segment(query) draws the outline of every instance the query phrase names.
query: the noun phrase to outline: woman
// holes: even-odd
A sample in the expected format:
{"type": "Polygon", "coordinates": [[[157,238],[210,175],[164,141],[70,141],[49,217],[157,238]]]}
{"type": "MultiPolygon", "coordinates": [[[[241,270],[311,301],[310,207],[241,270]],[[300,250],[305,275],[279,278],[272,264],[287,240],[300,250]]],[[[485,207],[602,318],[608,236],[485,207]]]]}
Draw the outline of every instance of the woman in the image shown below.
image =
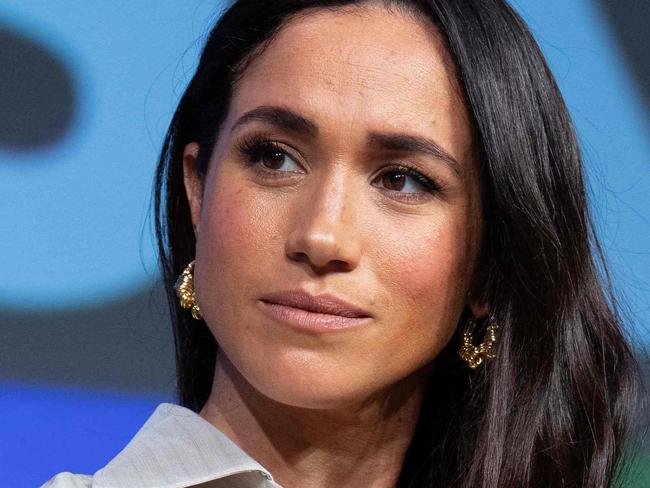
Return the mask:
{"type": "Polygon", "coordinates": [[[624,338],[607,282],[598,271],[603,259],[586,207],[579,150],[567,110],[545,61],[521,19],[503,0],[413,0],[409,1],[239,0],[221,17],[208,39],[197,70],[179,104],[168,131],[157,172],[156,217],[161,259],[174,321],[179,405],[162,404],[121,454],[93,476],[61,474],[45,486],[522,487],[602,487],[614,485],[633,417],[638,385],[637,365],[624,338]]]}

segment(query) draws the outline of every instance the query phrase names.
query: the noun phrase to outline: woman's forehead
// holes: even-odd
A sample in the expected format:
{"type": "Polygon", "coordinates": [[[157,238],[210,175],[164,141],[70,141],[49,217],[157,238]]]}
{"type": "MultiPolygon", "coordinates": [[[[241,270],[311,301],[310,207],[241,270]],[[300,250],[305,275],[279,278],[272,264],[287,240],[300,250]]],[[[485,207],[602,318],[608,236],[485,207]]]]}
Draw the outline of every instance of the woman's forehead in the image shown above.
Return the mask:
{"type": "Polygon", "coordinates": [[[391,12],[381,7],[362,9],[317,10],[293,19],[282,28],[260,55],[249,64],[235,88],[231,107],[234,118],[258,105],[289,105],[301,113],[310,113],[324,126],[346,124],[380,130],[403,129],[414,131],[437,131],[442,138],[470,139],[470,131],[466,108],[458,93],[455,76],[442,40],[435,30],[407,15],[391,12]]]}

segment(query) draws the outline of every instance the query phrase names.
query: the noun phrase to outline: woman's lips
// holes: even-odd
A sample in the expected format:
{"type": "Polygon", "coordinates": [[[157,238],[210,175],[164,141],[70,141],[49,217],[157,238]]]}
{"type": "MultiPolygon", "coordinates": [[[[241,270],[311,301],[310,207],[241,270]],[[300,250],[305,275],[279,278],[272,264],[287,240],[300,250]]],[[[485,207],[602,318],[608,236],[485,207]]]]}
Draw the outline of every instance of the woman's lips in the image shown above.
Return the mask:
{"type": "Polygon", "coordinates": [[[321,332],[333,331],[351,328],[366,324],[373,319],[368,316],[362,317],[348,317],[339,315],[315,312],[311,312],[303,309],[281,304],[269,302],[262,300],[257,300],[257,304],[264,313],[271,318],[291,325],[302,330],[321,332]]]}
{"type": "Polygon", "coordinates": [[[348,302],[329,293],[325,293],[318,295],[312,295],[307,291],[300,289],[293,289],[268,293],[259,299],[265,302],[278,304],[300,309],[315,313],[322,314],[335,315],[352,318],[360,318],[371,317],[371,314],[348,302]]]}

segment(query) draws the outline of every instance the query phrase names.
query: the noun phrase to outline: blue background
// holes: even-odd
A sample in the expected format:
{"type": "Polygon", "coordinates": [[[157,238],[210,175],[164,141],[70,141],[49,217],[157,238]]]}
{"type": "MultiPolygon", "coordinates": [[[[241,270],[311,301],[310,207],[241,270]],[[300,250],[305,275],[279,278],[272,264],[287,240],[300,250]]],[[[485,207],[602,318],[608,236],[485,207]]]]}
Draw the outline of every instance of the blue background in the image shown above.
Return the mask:
{"type": "MultiPolygon", "coordinates": [[[[0,236],[0,487],[38,486],[59,471],[93,473],[118,453],[161,401],[173,401],[174,373],[172,336],[156,265],[151,222],[147,216],[157,155],[175,104],[192,73],[204,37],[225,4],[217,1],[125,0],[80,3],[70,0],[1,0],[0,7],[0,236]]],[[[650,59],[645,51],[649,47],[650,3],[634,1],[521,0],[513,4],[529,24],[554,71],[575,122],[584,153],[590,195],[599,233],[611,264],[616,288],[629,306],[626,324],[638,347],[650,345],[650,117],[650,59]]]]}

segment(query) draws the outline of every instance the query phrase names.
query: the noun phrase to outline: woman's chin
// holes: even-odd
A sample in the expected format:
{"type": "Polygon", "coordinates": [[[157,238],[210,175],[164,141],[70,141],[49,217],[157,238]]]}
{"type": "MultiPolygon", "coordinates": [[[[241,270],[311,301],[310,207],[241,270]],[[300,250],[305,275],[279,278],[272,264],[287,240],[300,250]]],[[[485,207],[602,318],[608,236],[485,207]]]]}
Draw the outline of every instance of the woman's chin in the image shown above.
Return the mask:
{"type": "Polygon", "coordinates": [[[365,376],[366,381],[363,380],[364,376],[360,374],[344,375],[316,373],[308,374],[295,372],[283,376],[268,374],[257,375],[247,382],[260,394],[274,402],[297,408],[326,410],[357,411],[365,405],[375,404],[380,405],[384,403],[381,397],[396,391],[401,396],[406,392],[392,381],[383,382],[376,376],[365,376]]]}
{"type": "Polygon", "coordinates": [[[260,392],[273,401],[277,403],[296,408],[320,410],[345,410],[354,409],[363,404],[366,397],[345,390],[341,388],[332,390],[324,389],[317,390],[312,387],[302,389],[298,388],[294,385],[272,385],[272,387],[260,392]]]}
{"type": "Polygon", "coordinates": [[[272,374],[270,369],[248,380],[252,387],[258,392],[272,401],[285,405],[300,408],[333,410],[342,409],[348,409],[362,404],[374,391],[373,385],[359,381],[359,376],[348,377],[320,372],[291,371],[282,375],[272,374]]]}

